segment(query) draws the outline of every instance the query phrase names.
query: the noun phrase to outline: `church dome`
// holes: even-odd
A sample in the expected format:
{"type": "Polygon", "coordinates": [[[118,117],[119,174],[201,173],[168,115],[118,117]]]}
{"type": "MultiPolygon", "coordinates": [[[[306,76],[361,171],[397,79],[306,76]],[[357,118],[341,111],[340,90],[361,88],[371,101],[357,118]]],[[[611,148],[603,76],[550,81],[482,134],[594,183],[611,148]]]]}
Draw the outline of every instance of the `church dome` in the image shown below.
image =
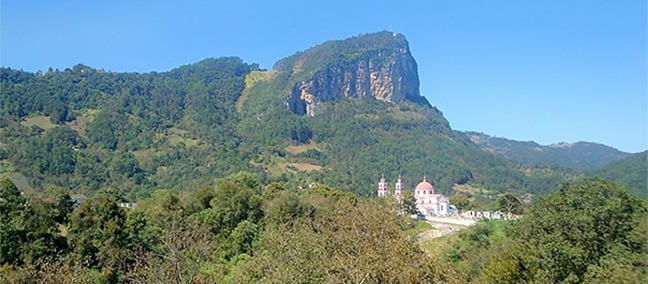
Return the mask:
{"type": "Polygon", "coordinates": [[[433,191],[434,189],[432,185],[428,182],[427,181],[425,177],[423,180],[423,181],[416,186],[415,190],[420,190],[433,191]]]}

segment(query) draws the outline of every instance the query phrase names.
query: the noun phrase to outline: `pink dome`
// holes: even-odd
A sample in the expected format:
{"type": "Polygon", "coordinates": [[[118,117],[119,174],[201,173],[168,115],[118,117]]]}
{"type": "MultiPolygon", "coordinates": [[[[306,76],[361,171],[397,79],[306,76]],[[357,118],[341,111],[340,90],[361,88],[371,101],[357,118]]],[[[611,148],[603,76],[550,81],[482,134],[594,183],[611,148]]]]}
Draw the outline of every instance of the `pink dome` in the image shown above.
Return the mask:
{"type": "Polygon", "coordinates": [[[424,178],[423,181],[416,186],[415,190],[421,190],[434,191],[433,185],[426,181],[426,178],[424,178]]]}

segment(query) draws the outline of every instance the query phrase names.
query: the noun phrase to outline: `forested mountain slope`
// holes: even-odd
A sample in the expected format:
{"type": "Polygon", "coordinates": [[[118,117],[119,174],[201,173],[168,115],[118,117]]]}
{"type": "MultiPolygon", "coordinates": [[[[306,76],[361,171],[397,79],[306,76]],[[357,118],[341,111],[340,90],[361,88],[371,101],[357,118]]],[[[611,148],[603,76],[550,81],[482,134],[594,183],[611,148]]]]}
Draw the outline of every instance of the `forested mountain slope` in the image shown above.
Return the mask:
{"type": "Polygon", "coordinates": [[[541,164],[562,167],[581,171],[599,169],[613,162],[627,157],[632,155],[608,146],[596,143],[587,142],[565,143],[561,143],[549,145],[541,145],[532,141],[519,141],[503,138],[490,136],[486,134],[475,132],[463,132],[472,141],[485,151],[499,155],[520,163],[531,166],[541,164]]]}
{"type": "Polygon", "coordinates": [[[443,115],[418,93],[417,67],[404,36],[386,31],[339,41],[331,41],[278,61],[273,70],[259,70],[257,66],[232,57],[211,59],[159,73],[114,73],[78,64],[70,69],[33,73],[5,68],[0,70],[2,120],[0,126],[0,174],[26,176],[31,186],[38,188],[56,186],[82,193],[112,191],[133,200],[147,195],[155,188],[193,190],[213,185],[213,180],[241,170],[253,171],[262,182],[283,181],[294,187],[307,186],[313,182],[319,182],[364,195],[374,194],[376,181],[383,173],[392,181],[401,173],[410,189],[426,175],[442,193],[450,194],[453,184],[467,184],[487,189],[490,199],[503,192],[543,194],[552,190],[563,180],[577,178],[575,174],[547,167],[522,166],[482,150],[462,134],[451,129],[443,115]]]}
{"type": "Polygon", "coordinates": [[[149,190],[153,188],[194,188],[210,185],[214,176],[221,176],[247,168],[248,157],[236,150],[241,140],[236,136],[237,115],[234,110],[236,100],[245,86],[244,77],[255,67],[244,63],[238,58],[221,58],[206,60],[162,73],[114,73],[79,65],[69,69],[36,74],[5,68],[1,69],[2,141],[3,157],[10,161],[13,169],[28,177],[33,187],[55,185],[81,192],[94,191],[109,187],[123,193],[149,190]]]}
{"type": "Polygon", "coordinates": [[[630,156],[624,159],[612,163],[602,169],[593,172],[593,174],[613,181],[619,184],[623,185],[636,195],[644,198],[648,198],[648,163],[647,159],[648,155],[648,151],[644,151],[630,156]]]}

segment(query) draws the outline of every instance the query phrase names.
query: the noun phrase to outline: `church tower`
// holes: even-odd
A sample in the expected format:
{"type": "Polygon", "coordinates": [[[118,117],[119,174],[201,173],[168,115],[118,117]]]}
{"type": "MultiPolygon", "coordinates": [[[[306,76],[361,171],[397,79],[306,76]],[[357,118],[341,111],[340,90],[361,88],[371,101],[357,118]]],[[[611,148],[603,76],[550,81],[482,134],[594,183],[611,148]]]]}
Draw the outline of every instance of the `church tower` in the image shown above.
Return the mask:
{"type": "Polygon", "coordinates": [[[384,175],[383,174],[378,185],[378,196],[380,197],[384,197],[388,195],[387,183],[386,183],[384,175]]]}
{"type": "Polygon", "coordinates": [[[399,175],[398,179],[395,185],[395,189],[394,196],[400,203],[402,201],[403,195],[402,197],[403,184],[401,175],[399,175]]]}

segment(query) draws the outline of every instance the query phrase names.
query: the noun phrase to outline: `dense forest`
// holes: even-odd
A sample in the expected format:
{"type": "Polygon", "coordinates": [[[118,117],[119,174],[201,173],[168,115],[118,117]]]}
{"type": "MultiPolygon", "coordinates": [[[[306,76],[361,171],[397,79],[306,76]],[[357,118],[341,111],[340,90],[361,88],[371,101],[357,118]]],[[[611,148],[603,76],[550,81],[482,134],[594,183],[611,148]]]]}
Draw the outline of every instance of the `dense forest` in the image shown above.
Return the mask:
{"type": "Polygon", "coordinates": [[[237,118],[234,114],[234,103],[244,87],[244,77],[255,67],[244,63],[238,58],[209,59],[164,73],[136,74],[107,72],[80,65],[64,70],[35,74],[2,68],[2,156],[13,168],[4,171],[14,170],[26,176],[33,187],[61,186],[83,194],[101,189],[112,188],[135,199],[141,194],[147,195],[155,188],[198,188],[213,183],[212,179],[246,169],[249,161],[248,154],[237,150],[240,139],[235,136],[237,118]],[[30,123],[29,118],[39,115],[49,119],[30,123]]]}
{"type": "Polygon", "coordinates": [[[389,199],[364,198],[323,185],[314,185],[307,189],[290,188],[282,183],[260,184],[251,173],[242,172],[218,180],[217,186],[188,194],[164,190],[156,190],[150,199],[142,200],[135,209],[119,208],[115,194],[102,192],[78,205],[62,190],[49,190],[37,195],[23,196],[9,179],[0,182],[0,222],[0,280],[4,283],[358,283],[611,283],[640,283],[648,276],[647,201],[633,196],[624,188],[601,179],[590,179],[575,185],[565,184],[555,193],[543,197],[518,221],[481,221],[476,225],[440,241],[436,248],[427,252],[416,243],[417,221],[398,213],[402,208],[389,199]]]}

